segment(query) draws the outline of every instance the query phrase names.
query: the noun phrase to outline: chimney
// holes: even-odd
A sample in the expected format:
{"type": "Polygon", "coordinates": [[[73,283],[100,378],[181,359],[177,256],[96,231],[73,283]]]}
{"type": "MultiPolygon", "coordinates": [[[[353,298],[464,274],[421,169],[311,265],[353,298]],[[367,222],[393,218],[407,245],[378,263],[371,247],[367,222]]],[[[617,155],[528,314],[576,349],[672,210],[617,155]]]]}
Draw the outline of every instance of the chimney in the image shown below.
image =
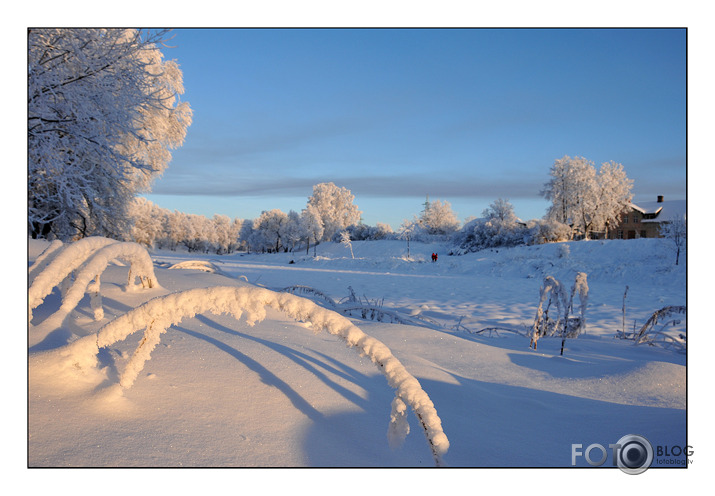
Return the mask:
{"type": "Polygon", "coordinates": [[[664,196],[662,195],[658,195],[657,198],[657,202],[659,203],[663,203],[664,199],[664,196]]]}

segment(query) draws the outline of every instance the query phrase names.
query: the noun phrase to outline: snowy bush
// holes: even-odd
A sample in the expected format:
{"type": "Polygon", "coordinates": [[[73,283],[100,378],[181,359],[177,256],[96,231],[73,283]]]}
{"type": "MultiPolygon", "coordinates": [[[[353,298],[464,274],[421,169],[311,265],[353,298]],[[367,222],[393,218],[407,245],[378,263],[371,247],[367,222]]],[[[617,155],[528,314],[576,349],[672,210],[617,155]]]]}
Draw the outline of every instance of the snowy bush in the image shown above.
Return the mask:
{"type": "Polygon", "coordinates": [[[516,217],[512,205],[508,200],[498,199],[482,212],[483,217],[466,222],[460,231],[453,238],[455,244],[465,252],[474,252],[488,248],[503,247],[511,247],[524,244],[529,240],[529,232],[525,224],[516,217]]]}
{"type": "Polygon", "coordinates": [[[392,445],[406,434],[402,405],[409,405],[415,413],[424,431],[436,464],[441,465],[450,444],[442,429],[441,422],[434,405],[419,383],[383,343],[367,335],[346,318],[333,311],[319,307],[309,300],[285,293],[278,293],[261,288],[243,287],[213,287],[188,290],[155,298],[118,317],[101,328],[96,335],[85,336],[62,349],[66,367],[79,373],[96,368],[98,364],[97,355],[100,349],[109,346],[144,328],[144,336],[119,379],[119,388],[128,388],[132,386],[161,336],[170,326],[201,313],[229,314],[238,319],[244,316],[248,325],[252,326],[266,318],[266,309],[270,308],[281,311],[291,318],[310,323],[318,330],[324,330],[343,339],[351,347],[355,347],[360,353],[369,357],[387,379],[389,385],[396,390],[396,398],[392,404],[389,440],[392,445]]]}
{"type": "Polygon", "coordinates": [[[508,224],[496,219],[473,219],[467,223],[455,236],[454,240],[458,247],[465,252],[474,252],[489,248],[504,247],[511,247],[525,244],[528,237],[527,229],[522,224],[508,224]]]}
{"type": "Polygon", "coordinates": [[[571,237],[571,228],[567,225],[555,220],[539,219],[535,219],[527,222],[527,244],[533,245],[557,242],[568,241],[571,237]]]}
{"type": "MultiPolygon", "coordinates": [[[[362,223],[354,225],[348,226],[345,230],[349,233],[352,240],[357,241],[375,240],[390,239],[394,237],[394,233],[392,228],[390,225],[378,222],[374,227],[362,223]]],[[[333,240],[337,241],[334,236],[333,240]]]]}

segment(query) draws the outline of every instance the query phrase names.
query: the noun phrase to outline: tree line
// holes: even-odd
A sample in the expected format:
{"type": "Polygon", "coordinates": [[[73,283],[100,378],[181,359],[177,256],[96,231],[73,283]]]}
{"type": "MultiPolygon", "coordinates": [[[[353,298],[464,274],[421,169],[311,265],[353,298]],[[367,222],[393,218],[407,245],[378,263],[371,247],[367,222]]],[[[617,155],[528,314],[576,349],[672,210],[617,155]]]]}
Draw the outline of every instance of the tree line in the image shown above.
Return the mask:
{"type": "Polygon", "coordinates": [[[541,194],[552,203],[543,219],[524,222],[517,218],[508,200],[498,199],[478,217],[461,224],[446,200],[425,201],[423,212],[405,221],[395,233],[389,225],[366,226],[360,222],[360,212],[350,191],[331,183],[317,184],[302,212],[264,211],[257,219],[243,220],[217,215],[211,218],[162,209],[138,196],[150,190],[152,181],[165,170],[171,158],[170,150],[182,144],[193,115],[189,104],[179,99],[184,90],[181,72],[176,61],[165,61],[159,47],[166,42],[168,32],[126,29],[29,29],[28,34],[28,233],[30,237],[68,240],[94,235],[133,240],[151,246],[228,253],[239,249],[274,252],[307,249],[323,241],[396,238],[405,239],[451,239],[461,250],[471,251],[488,247],[575,239],[609,231],[630,202],[632,183],[619,163],[603,163],[597,172],[593,163],[582,157],[564,157],[555,161],[541,194]]]}

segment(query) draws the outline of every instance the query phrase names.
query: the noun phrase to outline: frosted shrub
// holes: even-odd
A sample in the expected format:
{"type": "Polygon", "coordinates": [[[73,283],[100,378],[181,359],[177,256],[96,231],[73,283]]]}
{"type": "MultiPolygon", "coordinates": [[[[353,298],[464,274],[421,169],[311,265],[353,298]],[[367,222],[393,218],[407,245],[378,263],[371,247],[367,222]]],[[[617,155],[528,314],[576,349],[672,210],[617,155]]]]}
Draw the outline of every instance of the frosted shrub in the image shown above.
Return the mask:
{"type": "Polygon", "coordinates": [[[558,335],[562,337],[561,355],[563,354],[565,339],[576,337],[586,329],[585,311],[588,301],[588,293],[587,274],[579,272],[568,295],[563,284],[550,275],[546,277],[540,291],[540,299],[531,333],[530,347],[536,350],[539,337],[558,335]],[[573,300],[576,295],[579,295],[580,312],[578,317],[570,317],[573,310],[573,300]]]}
{"type": "Polygon", "coordinates": [[[349,320],[336,312],[322,308],[309,300],[287,293],[278,293],[261,288],[247,287],[213,287],[188,290],[155,298],[118,317],[101,328],[96,335],[90,335],[77,340],[62,350],[68,368],[79,373],[97,367],[99,350],[124,339],[136,331],[144,329],[144,336],[119,379],[119,388],[128,388],[132,386],[161,336],[170,326],[201,313],[230,314],[237,319],[244,315],[248,325],[252,326],[266,317],[266,307],[278,310],[297,320],[311,323],[316,330],[324,330],[343,339],[346,343],[371,359],[385,376],[390,386],[396,390],[393,402],[389,432],[389,441],[392,446],[406,436],[408,429],[404,415],[405,405],[409,405],[415,413],[423,429],[436,464],[442,466],[444,457],[449,447],[449,442],[442,429],[441,422],[433,403],[419,383],[405,368],[383,343],[367,335],[349,320]]]}
{"type": "Polygon", "coordinates": [[[538,339],[542,336],[551,335],[560,326],[562,312],[564,312],[566,307],[566,296],[562,284],[557,280],[551,276],[547,276],[540,290],[540,298],[534,323],[532,327],[532,333],[530,345],[536,351],[538,339]],[[553,303],[555,310],[556,318],[554,319],[549,316],[549,311],[553,303]]]}

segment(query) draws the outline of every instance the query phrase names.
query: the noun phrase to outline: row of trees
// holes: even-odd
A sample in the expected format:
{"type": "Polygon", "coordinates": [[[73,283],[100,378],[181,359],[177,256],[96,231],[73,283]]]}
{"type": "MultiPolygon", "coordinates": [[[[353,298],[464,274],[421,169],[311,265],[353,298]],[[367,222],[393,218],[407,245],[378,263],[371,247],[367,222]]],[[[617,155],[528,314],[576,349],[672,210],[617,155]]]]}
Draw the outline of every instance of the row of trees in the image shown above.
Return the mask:
{"type": "MultiPolygon", "coordinates": [[[[209,219],[196,215],[166,212],[135,199],[167,166],[172,155],[169,150],[182,144],[192,117],[190,106],[178,98],[183,93],[182,74],[176,61],[164,61],[160,48],[168,33],[126,29],[31,29],[28,33],[28,229],[30,236],[66,239],[97,235],[126,239],[129,234],[140,242],[175,248],[182,243],[192,250],[230,252],[244,244],[248,249],[272,251],[291,250],[302,244],[308,245],[339,238],[344,231],[353,239],[377,239],[395,235],[388,226],[367,227],[360,223],[360,214],[351,192],[332,183],[316,184],[303,212],[266,211],[253,221],[231,220],[222,215],[209,219]]],[[[426,200],[422,214],[404,222],[397,235],[411,240],[426,237],[454,238],[466,249],[583,237],[610,230],[631,200],[632,183],[619,163],[603,163],[598,171],[587,158],[566,156],[555,161],[541,194],[552,203],[543,220],[523,222],[516,218],[508,201],[498,200],[483,212],[482,218],[468,220],[462,227],[448,202],[426,200]]]]}
{"type": "Polygon", "coordinates": [[[232,219],[224,215],[214,215],[213,218],[164,209],[141,197],[136,198],[132,204],[129,214],[133,221],[130,238],[145,245],[175,250],[182,245],[190,251],[230,253],[239,249],[268,252],[293,251],[299,246],[306,246],[306,251],[320,242],[336,239],[345,231],[358,240],[360,235],[367,235],[365,227],[359,223],[361,213],[353,202],[355,198],[350,191],[333,183],[321,183],[313,187],[313,194],[300,214],[292,210],[287,213],[277,209],[262,212],[258,218],[250,220],[232,219]]]}

